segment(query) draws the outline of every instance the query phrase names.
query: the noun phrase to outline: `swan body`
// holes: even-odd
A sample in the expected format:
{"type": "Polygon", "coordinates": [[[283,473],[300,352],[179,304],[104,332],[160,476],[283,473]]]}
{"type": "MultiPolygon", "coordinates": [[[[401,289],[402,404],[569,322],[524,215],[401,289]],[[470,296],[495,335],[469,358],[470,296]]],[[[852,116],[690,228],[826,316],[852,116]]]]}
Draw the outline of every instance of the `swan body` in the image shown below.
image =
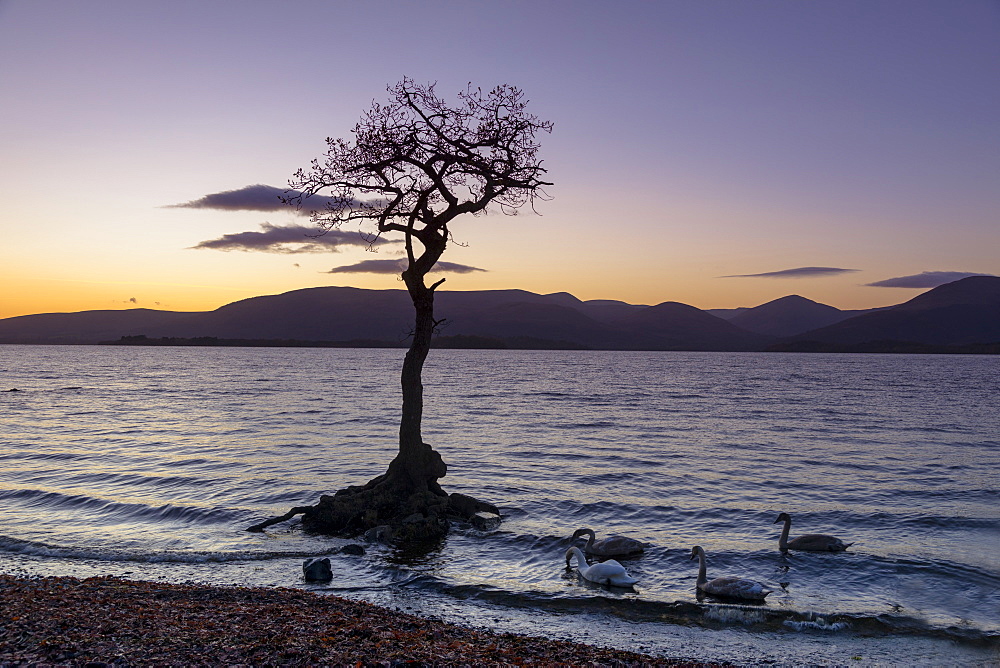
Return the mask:
{"type": "Polygon", "coordinates": [[[576,540],[579,536],[588,535],[588,540],[583,550],[588,554],[600,557],[626,557],[639,555],[644,552],[645,545],[638,540],[618,535],[610,536],[597,541],[595,532],[588,528],[581,528],[574,532],[571,540],[576,540]]]}
{"type": "Polygon", "coordinates": [[[692,550],[690,559],[699,558],[699,571],[697,581],[697,589],[715,597],[758,601],[762,601],[773,591],[768,589],[761,582],[736,577],[726,576],[708,580],[706,574],[706,560],[705,553],[702,547],[696,545],[692,550]]]}
{"type": "Polygon", "coordinates": [[[788,541],[788,536],[791,525],[791,517],[787,513],[781,512],[774,523],[785,522],[779,540],[779,550],[784,551],[790,550],[809,551],[820,551],[839,552],[844,551],[854,543],[846,543],[840,539],[829,535],[821,534],[804,534],[788,541]]]}
{"type": "Polygon", "coordinates": [[[576,547],[570,547],[566,553],[566,562],[567,568],[571,568],[571,559],[575,556],[577,560],[577,570],[584,579],[594,583],[622,587],[630,587],[639,581],[635,578],[631,577],[623,566],[613,559],[591,565],[588,565],[583,551],[576,547]]]}

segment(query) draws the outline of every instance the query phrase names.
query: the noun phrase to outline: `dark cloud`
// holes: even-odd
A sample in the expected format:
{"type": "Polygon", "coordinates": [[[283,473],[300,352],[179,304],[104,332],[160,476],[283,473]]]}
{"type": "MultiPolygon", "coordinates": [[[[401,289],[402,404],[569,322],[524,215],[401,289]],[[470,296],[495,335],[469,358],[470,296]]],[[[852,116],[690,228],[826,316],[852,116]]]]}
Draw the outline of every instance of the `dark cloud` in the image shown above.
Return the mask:
{"type": "Polygon", "coordinates": [[[877,287],[906,288],[932,288],[972,276],[983,276],[988,274],[965,272],[939,271],[931,271],[918,274],[893,278],[866,284],[866,286],[877,287]]]}
{"type": "Polygon", "coordinates": [[[854,269],[827,267],[801,267],[791,269],[753,274],[736,275],[722,276],[722,278],[756,278],[760,277],[767,278],[803,278],[829,276],[859,271],[854,269]]]}
{"type": "MultiPolygon", "coordinates": [[[[352,265],[333,268],[327,273],[362,273],[385,274],[399,274],[405,266],[405,259],[389,259],[385,260],[365,260],[352,265]]],[[[479,268],[447,262],[440,261],[433,266],[431,273],[447,272],[460,274],[487,271],[479,268]]]]}
{"type": "Polygon", "coordinates": [[[287,211],[309,216],[314,210],[324,210],[325,200],[321,197],[315,197],[312,203],[309,198],[303,200],[302,207],[298,209],[281,201],[280,197],[293,197],[299,195],[298,191],[283,189],[262,184],[255,184],[238,189],[209,194],[199,199],[180,204],[168,205],[168,208],[189,208],[240,211],[287,211]]]}
{"type": "Polygon", "coordinates": [[[476,272],[486,272],[487,270],[471,266],[448,262],[438,261],[431,270],[431,273],[448,272],[448,273],[465,274],[476,272]]]}
{"type": "Polygon", "coordinates": [[[261,226],[262,231],[250,231],[223,235],[219,238],[203,241],[192,247],[198,249],[233,250],[282,253],[302,253],[338,251],[342,246],[365,247],[390,243],[398,243],[379,238],[371,241],[369,237],[358,232],[351,232],[340,230],[333,230],[323,233],[316,227],[299,225],[285,226],[277,226],[264,222],[261,226]]]}

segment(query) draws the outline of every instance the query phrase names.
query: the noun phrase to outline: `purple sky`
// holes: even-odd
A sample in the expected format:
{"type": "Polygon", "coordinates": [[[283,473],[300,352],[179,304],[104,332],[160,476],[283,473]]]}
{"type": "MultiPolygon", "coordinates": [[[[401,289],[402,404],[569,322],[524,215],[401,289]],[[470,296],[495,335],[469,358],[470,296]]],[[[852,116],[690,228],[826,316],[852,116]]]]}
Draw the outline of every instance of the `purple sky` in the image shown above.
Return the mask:
{"type": "Polygon", "coordinates": [[[327,284],[399,289],[398,280],[366,261],[396,259],[399,244],[384,244],[372,255],[349,234],[291,255],[287,237],[309,220],[286,209],[176,206],[256,185],[282,189],[294,171],[322,153],[326,136],[346,136],[363,111],[404,75],[431,82],[449,99],[469,81],[485,87],[506,81],[525,89],[533,113],[556,124],[543,139],[542,157],[555,184],[537,216],[488,216],[454,224],[457,244],[448,249],[448,290],[514,288],[651,304],[671,300],[706,308],[749,306],[794,293],[845,309],[903,302],[939,278],[974,273],[1000,274],[1000,4],[992,0],[580,2],[179,2],[0,0],[0,147],[0,317],[47,311],[144,306],[185,310],[206,309],[249,296],[327,284]],[[245,251],[221,240],[249,239],[245,251]],[[263,233],[286,239],[270,245],[263,233]]]}

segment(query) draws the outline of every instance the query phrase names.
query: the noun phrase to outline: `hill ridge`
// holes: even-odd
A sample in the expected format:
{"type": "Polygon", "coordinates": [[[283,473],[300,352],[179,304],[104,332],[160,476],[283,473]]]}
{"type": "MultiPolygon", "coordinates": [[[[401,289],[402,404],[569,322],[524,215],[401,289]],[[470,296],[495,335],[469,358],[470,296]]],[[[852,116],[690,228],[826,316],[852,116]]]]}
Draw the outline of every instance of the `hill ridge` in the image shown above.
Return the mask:
{"type": "MultiPolygon", "coordinates": [[[[539,294],[519,289],[472,291],[442,291],[437,294],[436,312],[445,322],[439,340],[463,347],[518,347],[626,350],[693,350],[743,351],[871,348],[874,341],[885,347],[964,346],[1000,343],[1000,277],[974,276],[935,288],[896,306],[863,312],[842,311],[795,294],[722,316],[673,300],[650,306],[612,300],[581,300],[566,292],[539,294]]],[[[321,286],[238,300],[209,311],[181,312],[143,308],[39,314],[0,319],[0,343],[53,343],[90,344],[143,336],[148,340],[266,341],[326,344],[355,342],[359,345],[404,345],[412,324],[412,306],[405,289],[374,290],[347,286],[321,286]]]]}

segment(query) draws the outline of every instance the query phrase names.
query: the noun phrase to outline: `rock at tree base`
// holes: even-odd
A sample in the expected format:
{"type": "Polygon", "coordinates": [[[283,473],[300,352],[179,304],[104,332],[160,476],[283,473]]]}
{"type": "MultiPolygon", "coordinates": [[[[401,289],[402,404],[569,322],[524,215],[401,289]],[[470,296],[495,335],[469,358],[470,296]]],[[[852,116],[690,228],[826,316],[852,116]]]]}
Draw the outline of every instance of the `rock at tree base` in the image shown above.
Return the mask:
{"type": "Polygon", "coordinates": [[[482,531],[491,531],[497,528],[501,522],[501,518],[498,513],[497,515],[479,512],[469,518],[470,524],[476,529],[482,531]]]}
{"type": "Polygon", "coordinates": [[[389,543],[391,540],[391,528],[387,525],[380,525],[364,532],[363,537],[364,541],[373,542],[389,543]]]}
{"type": "Polygon", "coordinates": [[[496,506],[459,493],[448,495],[427,490],[414,493],[404,500],[384,489],[366,486],[347,488],[332,496],[322,495],[318,505],[295,507],[283,516],[270,519],[248,528],[248,531],[261,532],[267,527],[303,514],[303,526],[310,532],[351,537],[361,534],[366,540],[392,543],[422,541],[439,539],[447,534],[451,519],[467,522],[482,530],[492,530],[501,523],[501,515],[496,506]]]}
{"type": "Polygon", "coordinates": [[[258,532],[273,524],[287,520],[301,513],[303,526],[309,532],[334,536],[377,535],[380,542],[393,543],[420,542],[439,539],[447,535],[451,519],[471,523],[482,529],[493,528],[500,523],[500,513],[496,506],[459,493],[447,494],[436,481],[445,475],[447,468],[438,454],[424,443],[422,456],[426,466],[404,466],[399,457],[391,463],[386,473],[361,486],[350,486],[331,495],[322,495],[316,505],[293,508],[283,516],[267,520],[246,529],[258,532]],[[483,518],[483,513],[493,514],[494,519],[483,518]]]}

